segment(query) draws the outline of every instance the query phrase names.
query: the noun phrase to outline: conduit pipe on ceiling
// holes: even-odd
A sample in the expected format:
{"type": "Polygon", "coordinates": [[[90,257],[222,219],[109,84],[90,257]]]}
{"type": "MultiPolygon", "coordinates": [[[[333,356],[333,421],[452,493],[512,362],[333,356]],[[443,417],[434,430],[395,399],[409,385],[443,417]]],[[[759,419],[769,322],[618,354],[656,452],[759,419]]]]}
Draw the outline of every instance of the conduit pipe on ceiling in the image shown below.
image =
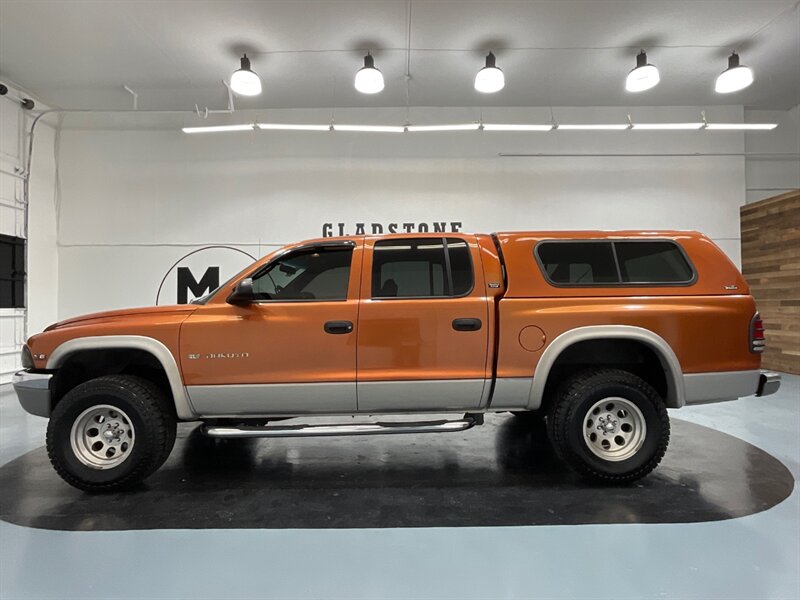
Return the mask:
{"type": "Polygon", "coordinates": [[[25,110],[32,110],[35,106],[35,102],[30,98],[23,97],[15,95],[10,95],[8,86],[0,82],[0,97],[4,97],[17,103],[25,110]]]}

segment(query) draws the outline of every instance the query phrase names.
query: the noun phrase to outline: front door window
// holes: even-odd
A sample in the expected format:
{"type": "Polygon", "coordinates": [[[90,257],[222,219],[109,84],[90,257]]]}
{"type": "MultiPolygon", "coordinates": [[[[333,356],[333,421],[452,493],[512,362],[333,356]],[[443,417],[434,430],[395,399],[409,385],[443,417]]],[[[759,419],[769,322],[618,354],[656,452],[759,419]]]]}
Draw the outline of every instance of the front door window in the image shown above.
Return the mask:
{"type": "Polygon", "coordinates": [[[317,249],[296,251],[278,259],[253,276],[253,285],[256,301],[294,301],[301,300],[342,301],[346,299],[349,280],[352,248],[319,248],[317,249]]]}

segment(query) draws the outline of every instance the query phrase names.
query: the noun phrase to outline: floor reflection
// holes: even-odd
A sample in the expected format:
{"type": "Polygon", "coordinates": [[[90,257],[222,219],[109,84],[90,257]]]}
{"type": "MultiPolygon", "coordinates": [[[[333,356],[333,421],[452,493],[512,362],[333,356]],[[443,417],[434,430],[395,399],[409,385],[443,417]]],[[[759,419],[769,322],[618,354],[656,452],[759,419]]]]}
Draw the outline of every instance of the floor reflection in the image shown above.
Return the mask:
{"type": "Polygon", "coordinates": [[[712,521],[742,516],[770,508],[790,495],[794,483],[790,473],[776,458],[741,440],[701,426],[673,419],[673,439],[662,465],[649,477],[635,484],[612,487],[588,486],[559,463],[540,428],[507,415],[488,415],[485,425],[463,433],[339,438],[252,440],[221,440],[204,437],[196,426],[181,425],[175,451],[162,469],[144,483],[126,493],[92,496],[70,488],[54,474],[41,447],[0,468],[0,519],[33,527],[75,530],[114,530],[160,528],[284,528],[470,526],[647,522],[651,523],[712,521]]]}

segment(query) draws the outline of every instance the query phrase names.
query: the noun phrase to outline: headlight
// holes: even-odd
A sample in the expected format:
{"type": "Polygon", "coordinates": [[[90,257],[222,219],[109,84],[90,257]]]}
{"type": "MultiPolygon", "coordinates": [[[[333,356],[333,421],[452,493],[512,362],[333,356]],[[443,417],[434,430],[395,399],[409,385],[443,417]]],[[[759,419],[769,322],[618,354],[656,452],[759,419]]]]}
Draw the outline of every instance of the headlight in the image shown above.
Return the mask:
{"type": "Polygon", "coordinates": [[[32,369],[35,367],[33,358],[30,350],[27,345],[23,345],[21,353],[21,361],[23,369],[32,369]]]}

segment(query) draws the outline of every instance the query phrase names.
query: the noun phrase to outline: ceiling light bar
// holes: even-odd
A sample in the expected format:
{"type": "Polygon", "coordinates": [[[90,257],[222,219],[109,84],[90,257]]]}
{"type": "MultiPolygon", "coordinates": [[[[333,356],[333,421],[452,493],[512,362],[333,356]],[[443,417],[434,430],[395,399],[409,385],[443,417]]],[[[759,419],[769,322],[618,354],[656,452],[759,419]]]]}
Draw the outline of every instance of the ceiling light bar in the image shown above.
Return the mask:
{"type": "Polygon", "coordinates": [[[481,127],[479,123],[469,123],[465,124],[456,124],[434,125],[430,125],[418,126],[410,125],[405,128],[409,132],[425,132],[448,131],[458,131],[477,130],[481,127]]]}
{"type": "Polygon", "coordinates": [[[185,133],[208,133],[221,132],[244,131],[249,131],[254,129],[254,124],[239,124],[237,125],[204,126],[192,127],[185,127],[181,129],[185,133]]]}
{"type": "Polygon", "coordinates": [[[743,131],[772,130],[778,127],[778,123],[716,123],[689,122],[685,123],[644,123],[622,124],[491,124],[469,123],[463,124],[388,126],[390,125],[316,124],[265,123],[186,127],[181,128],[184,133],[207,133],[261,130],[306,131],[332,131],[392,133],[417,132],[472,131],[482,129],[486,131],[535,131],[566,130],[605,131],[642,130],[658,131],[671,130],[712,130],[743,131]]]}
{"type": "Polygon", "coordinates": [[[704,127],[704,122],[697,122],[695,123],[650,123],[632,124],[632,130],[698,130],[704,127]]]}
{"type": "Polygon", "coordinates": [[[630,128],[630,124],[558,124],[556,128],[560,130],[626,130],[630,128]]]}
{"type": "Polygon", "coordinates": [[[774,123],[709,123],[704,126],[709,130],[774,130],[778,125],[774,123]]]}
{"type": "Polygon", "coordinates": [[[257,128],[264,130],[280,130],[303,131],[331,131],[331,125],[327,124],[323,125],[317,124],[295,124],[273,123],[258,123],[257,128]]]}
{"type": "Polygon", "coordinates": [[[555,127],[551,124],[485,124],[483,126],[483,131],[516,131],[520,132],[527,131],[550,131],[555,127]]]}
{"type": "Polygon", "coordinates": [[[366,125],[346,125],[335,124],[331,127],[335,131],[364,132],[395,133],[403,133],[406,127],[400,126],[366,125]]]}

